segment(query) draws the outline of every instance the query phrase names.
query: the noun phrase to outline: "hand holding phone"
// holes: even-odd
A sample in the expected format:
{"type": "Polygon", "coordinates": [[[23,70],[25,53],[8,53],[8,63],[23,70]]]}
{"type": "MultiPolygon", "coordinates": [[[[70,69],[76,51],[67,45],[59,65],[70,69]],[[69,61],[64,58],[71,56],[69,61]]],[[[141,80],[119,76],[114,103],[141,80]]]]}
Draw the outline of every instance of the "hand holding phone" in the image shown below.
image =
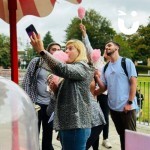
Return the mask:
{"type": "Polygon", "coordinates": [[[29,37],[32,36],[33,32],[36,34],[38,34],[33,24],[29,25],[26,29],[26,31],[29,37]]]}
{"type": "Polygon", "coordinates": [[[37,32],[34,26],[33,25],[32,23],[31,25],[29,25],[26,29],[26,31],[31,41],[30,42],[33,47],[35,50],[35,51],[39,53],[43,50],[44,50],[43,42],[42,41],[40,36],[37,32]]]}

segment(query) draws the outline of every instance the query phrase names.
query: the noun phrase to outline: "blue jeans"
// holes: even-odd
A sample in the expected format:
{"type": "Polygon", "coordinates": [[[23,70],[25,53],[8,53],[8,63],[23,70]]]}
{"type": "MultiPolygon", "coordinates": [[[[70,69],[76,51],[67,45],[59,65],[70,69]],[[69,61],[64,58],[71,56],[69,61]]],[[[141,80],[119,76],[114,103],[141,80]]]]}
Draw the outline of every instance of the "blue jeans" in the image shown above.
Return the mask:
{"type": "Polygon", "coordinates": [[[60,130],[60,138],[62,146],[62,149],[65,150],[85,150],[86,148],[86,143],[88,138],[89,138],[91,131],[91,129],[90,128],[86,128],[80,129],[80,128],[78,129],[62,130],[60,130]]]}

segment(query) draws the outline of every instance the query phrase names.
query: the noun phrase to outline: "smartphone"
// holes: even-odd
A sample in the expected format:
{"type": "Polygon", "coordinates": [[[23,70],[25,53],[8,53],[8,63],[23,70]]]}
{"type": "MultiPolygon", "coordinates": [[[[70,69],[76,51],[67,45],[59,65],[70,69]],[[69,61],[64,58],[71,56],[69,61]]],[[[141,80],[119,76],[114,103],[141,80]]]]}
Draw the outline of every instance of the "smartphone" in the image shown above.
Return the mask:
{"type": "Polygon", "coordinates": [[[38,34],[33,24],[29,25],[26,29],[26,31],[29,37],[32,36],[33,32],[36,34],[38,34]]]}

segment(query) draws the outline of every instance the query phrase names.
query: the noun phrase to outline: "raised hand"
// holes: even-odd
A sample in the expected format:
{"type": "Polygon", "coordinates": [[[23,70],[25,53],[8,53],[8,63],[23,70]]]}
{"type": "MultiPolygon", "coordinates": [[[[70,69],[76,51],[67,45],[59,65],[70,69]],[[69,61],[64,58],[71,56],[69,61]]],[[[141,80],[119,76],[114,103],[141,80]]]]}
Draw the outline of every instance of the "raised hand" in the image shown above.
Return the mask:
{"type": "Polygon", "coordinates": [[[34,49],[39,53],[43,50],[44,50],[43,41],[41,39],[40,34],[35,34],[34,31],[31,37],[30,35],[30,38],[31,42],[30,42],[34,49]]]}
{"type": "Polygon", "coordinates": [[[85,37],[86,35],[86,29],[85,24],[84,26],[81,22],[79,26],[80,26],[81,33],[82,31],[82,36],[85,37]]]}

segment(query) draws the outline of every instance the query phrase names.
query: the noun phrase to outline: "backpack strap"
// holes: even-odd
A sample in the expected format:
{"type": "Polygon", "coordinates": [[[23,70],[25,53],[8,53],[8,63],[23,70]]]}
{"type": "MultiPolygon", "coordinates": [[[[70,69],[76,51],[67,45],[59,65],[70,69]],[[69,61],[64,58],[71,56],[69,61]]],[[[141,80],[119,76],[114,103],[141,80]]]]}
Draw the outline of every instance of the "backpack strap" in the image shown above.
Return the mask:
{"type": "Polygon", "coordinates": [[[30,85],[31,86],[34,82],[34,80],[33,80],[37,70],[39,66],[40,58],[41,57],[39,57],[36,63],[33,74],[32,75],[32,79],[30,85]]]}
{"type": "Polygon", "coordinates": [[[126,58],[123,57],[121,61],[121,65],[127,77],[128,77],[128,74],[126,66],[126,58]]]}
{"type": "Polygon", "coordinates": [[[104,68],[103,72],[104,70],[104,74],[109,64],[109,63],[108,61],[104,67],[104,68]]]}
{"type": "MultiPolygon", "coordinates": [[[[121,65],[127,77],[128,77],[128,74],[126,66],[126,58],[124,56],[121,61],[121,65]]],[[[103,72],[104,70],[104,74],[109,64],[109,61],[104,67],[104,68],[103,72]]]]}
{"type": "Polygon", "coordinates": [[[33,76],[35,75],[38,68],[39,68],[40,56],[37,61],[34,69],[33,76]]]}

